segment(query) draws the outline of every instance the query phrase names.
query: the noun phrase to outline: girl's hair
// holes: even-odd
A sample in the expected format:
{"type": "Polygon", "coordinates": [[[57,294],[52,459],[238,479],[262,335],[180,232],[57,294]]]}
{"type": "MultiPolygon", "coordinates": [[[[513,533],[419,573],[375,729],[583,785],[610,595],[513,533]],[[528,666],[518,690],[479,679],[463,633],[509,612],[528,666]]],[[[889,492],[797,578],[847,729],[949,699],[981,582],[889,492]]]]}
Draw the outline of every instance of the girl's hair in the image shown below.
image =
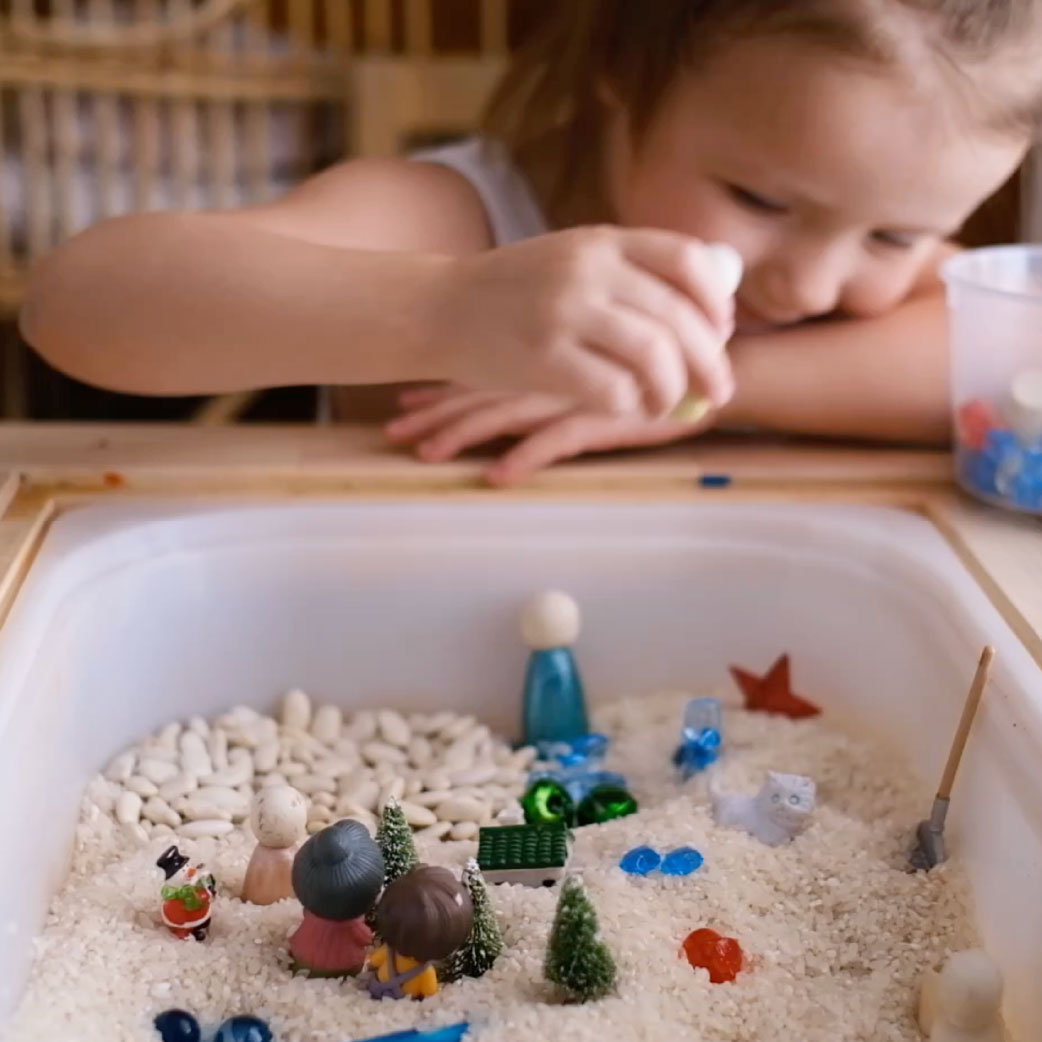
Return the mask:
{"type": "MultiPolygon", "coordinates": [[[[656,0],[569,0],[558,4],[541,31],[522,47],[490,102],[482,124],[486,134],[502,141],[532,181],[554,224],[603,219],[603,200],[581,201],[599,181],[601,108],[597,88],[605,84],[629,110],[632,134],[639,141],[663,95],[681,69],[694,68],[732,41],[778,35],[800,39],[882,68],[924,61],[932,54],[952,72],[974,68],[1003,48],[1024,47],[1035,23],[1040,0],[656,0]]],[[[995,99],[985,99],[984,122],[1023,133],[1033,130],[1042,102],[1042,81],[1028,70],[1041,64],[1038,48],[1027,48],[1034,58],[995,99]]]]}
{"type": "Polygon", "coordinates": [[[420,865],[388,885],[376,907],[376,924],[378,935],[397,953],[424,962],[445,959],[461,946],[470,934],[473,921],[473,906],[468,892],[446,868],[420,865]]]}
{"type": "Polygon", "coordinates": [[[321,918],[337,921],[344,921],[359,917],[371,909],[383,884],[385,866],[381,851],[363,824],[350,819],[342,819],[315,834],[306,841],[294,857],[291,876],[294,893],[305,909],[321,918]]]}

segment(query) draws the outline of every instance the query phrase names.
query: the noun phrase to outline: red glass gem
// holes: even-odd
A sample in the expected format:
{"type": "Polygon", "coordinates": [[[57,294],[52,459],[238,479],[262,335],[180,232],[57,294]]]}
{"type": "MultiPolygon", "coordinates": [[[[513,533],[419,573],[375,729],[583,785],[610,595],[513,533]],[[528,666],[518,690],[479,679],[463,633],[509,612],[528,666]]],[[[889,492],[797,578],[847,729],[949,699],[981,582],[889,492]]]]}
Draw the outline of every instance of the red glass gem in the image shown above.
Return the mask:
{"type": "Polygon", "coordinates": [[[683,950],[691,966],[708,970],[711,982],[716,984],[733,981],[743,966],[743,952],[737,940],[723,936],[710,928],[701,928],[692,932],[683,942],[683,950]]]}

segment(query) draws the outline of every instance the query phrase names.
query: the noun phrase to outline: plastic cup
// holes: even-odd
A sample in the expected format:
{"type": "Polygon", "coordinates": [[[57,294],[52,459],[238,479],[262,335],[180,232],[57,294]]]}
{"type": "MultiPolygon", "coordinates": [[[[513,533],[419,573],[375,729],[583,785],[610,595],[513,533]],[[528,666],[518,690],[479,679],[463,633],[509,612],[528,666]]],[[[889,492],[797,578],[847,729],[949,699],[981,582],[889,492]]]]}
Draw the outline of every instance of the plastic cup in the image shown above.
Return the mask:
{"type": "Polygon", "coordinates": [[[954,426],[956,475],[961,488],[980,499],[1024,512],[1042,514],[1042,245],[1010,245],[965,251],[949,259],[940,270],[946,286],[950,320],[951,388],[954,426]]]}

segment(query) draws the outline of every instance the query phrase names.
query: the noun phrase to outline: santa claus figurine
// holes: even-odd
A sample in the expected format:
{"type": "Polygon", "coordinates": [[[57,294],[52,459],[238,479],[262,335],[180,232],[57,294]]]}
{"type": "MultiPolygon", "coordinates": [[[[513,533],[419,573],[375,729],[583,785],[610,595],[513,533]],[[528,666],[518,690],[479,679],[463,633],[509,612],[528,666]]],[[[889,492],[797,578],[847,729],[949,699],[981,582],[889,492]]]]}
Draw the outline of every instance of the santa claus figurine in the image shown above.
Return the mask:
{"type": "Polygon", "coordinates": [[[188,858],[182,854],[176,846],[170,846],[155,863],[164,871],[166,881],[161,891],[163,922],[175,936],[183,940],[190,936],[200,941],[205,940],[209,927],[212,913],[211,906],[216,893],[216,883],[212,874],[203,871],[203,865],[191,865],[188,858]]]}

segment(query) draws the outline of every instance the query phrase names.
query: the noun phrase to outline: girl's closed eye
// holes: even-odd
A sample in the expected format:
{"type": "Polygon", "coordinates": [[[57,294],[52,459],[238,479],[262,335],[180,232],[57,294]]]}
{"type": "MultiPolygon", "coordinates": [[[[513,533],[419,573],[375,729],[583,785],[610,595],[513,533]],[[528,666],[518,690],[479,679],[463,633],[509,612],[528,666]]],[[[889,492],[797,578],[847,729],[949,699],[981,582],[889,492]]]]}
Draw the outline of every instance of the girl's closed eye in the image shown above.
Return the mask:
{"type": "Polygon", "coordinates": [[[884,230],[877,230],[871,233],[871,239],[874,244],[899,250],[910,250],[921,241],[922,237],[921,233],[884,230]]]}
{"type": "Polygon", "coordinates": [[[788,207],[779,201],[734,184],[728,184],[726,187],[731,196],[744,207],[760,213],[781,215],[788,212],[788,207]]]}

